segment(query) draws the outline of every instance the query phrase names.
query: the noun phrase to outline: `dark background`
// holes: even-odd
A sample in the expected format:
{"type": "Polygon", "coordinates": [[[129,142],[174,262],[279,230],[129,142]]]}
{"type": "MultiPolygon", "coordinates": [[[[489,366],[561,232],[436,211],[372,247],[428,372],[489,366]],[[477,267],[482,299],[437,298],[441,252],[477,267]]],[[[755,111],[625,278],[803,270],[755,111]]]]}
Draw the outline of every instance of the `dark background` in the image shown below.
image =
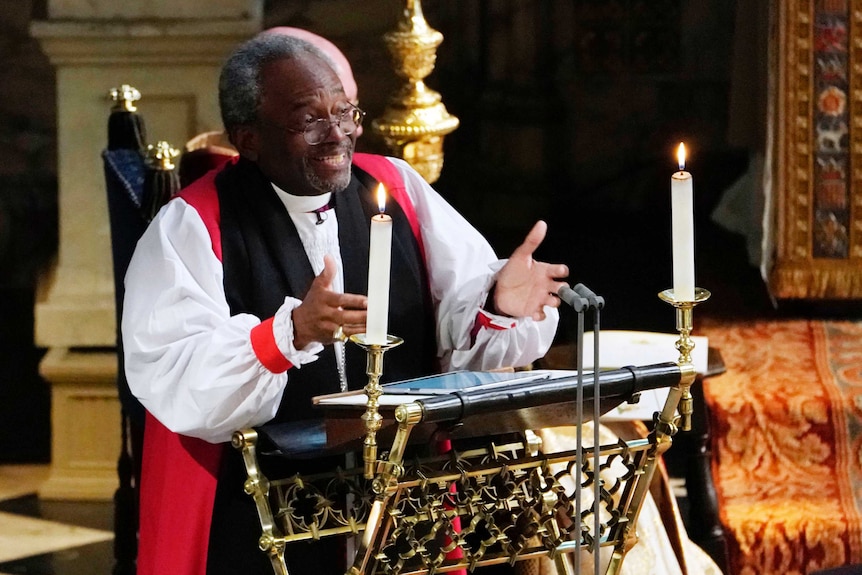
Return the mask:
{"type": "MultiPolygon", "coordinates": [[[[427,22],[444,35],[434,73],[426,79],[462,125],[445,139],[446,165],[435,187],[487,236],[502,257],[508,255],[538,218],[548,221],[551,232],[536,258],[567,263],[572,270],[571,281],[584,283],[606,299],[602,328],[674,331],[674,312],[655,295],[671,285],[669,178],[676,168],[675,147],[685,141],[696,190],[697,284],[714,292],[703,312],[743,313],[769,305],[757,270],[746,261],[745,238],[716,226],[709,217],[725,190],[745,172],[751,151],[758,149],[762,131],[758,95],[765,78],[749,72],[765,56],[737,24],[743,6],[729,0],[426,0],[423,5],[427,22]]],[[[57,244],[55,72],[28,31],[30,20],[46,18],[46,0],[0,0],[0,142],[3,146],[0,179],[0,462],[50,460],[50,393],[37,368],[44,351],[33,343],[33,307],[38,295],[38,277],[48,269],[57,244]]],[[[381,36],[394,28],[403,4],[396,0],[271,0],[265,4],[265,26],[286,25],[306,28],[332,39],[350,58],[359,87],[361,104],[371,119],[379,116],[398,83],[381,36]]],[[[559,337],[561,343],[571,339],[575,320],[565,311],[559,337]]],[[[381,144],[367,127],[358,147],[380,152],[381,144]]],[[[745,6],[750,15],[758,1],[745,6]]]]}

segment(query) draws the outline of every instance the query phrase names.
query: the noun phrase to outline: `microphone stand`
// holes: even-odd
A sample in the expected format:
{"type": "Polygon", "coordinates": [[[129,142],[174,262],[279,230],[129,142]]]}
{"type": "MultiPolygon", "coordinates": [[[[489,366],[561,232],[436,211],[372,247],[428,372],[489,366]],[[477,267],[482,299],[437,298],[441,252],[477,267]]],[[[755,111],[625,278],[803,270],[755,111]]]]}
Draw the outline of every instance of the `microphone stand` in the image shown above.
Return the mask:
{"type": "MultiPolygon", "coordinates": [[[[600,507],[602,482],[600,472],[601,468],[600,457],[600,432],[599,421],[600,415],[598,390],[594,385],[593,394],[593,426],[594,436],[593,440],[594,458],[593,471],[594,475],[593,479],[594,497],[593,505],[594,521],[593,544],[594,574],[600,573],[600,551],[601,529],[600,507]]],[[[574,291],[587,301],[593,312],[593,336],[594,344],[593,370],[596,375],[601,367],[600,361],[599,344],[601,310],[604,306],[604,299],[585,286],[579,283],[574,287],[574,291]]]]}
{"type": "MultiPolygon", "coordinates": [[[[584,421],[583,409],[584,333],[584,315],[588,309],[593,310],[593,376],[595,381],[600,370],[599,335],[601,328],[601,311],[605,304],[605,300],[583,284],[579,283],[573,288],[562,286],[556,294],[572,307],[578,315],[577,350],[577,366],[578,376],[575,423],[577,436],[576,454],[575,459],[579,472],[583,470],[583,438],[581,429],[584,421]]],[[[601,474],[599,419],[601,415],[598,386],[593,386],[593,535],[591,539],[587,534],[593,556],[593,565],[594,573],[599,573],[601,569],[600,549],[602,526],[600,510],[602,481],[601,474]]],[[[575,515],[581,522],[581,488],[580,483],[575,487],[575,515]]],[[[575,574],[580,575],[581,569],[580,553],[574,553],[575,574]]],[[[589,533],[589,529],[584,530],[581,526],[581,533],[589,533]]]]}
{"type": "MultiPolygon", "coordinates": [[[[583,412],[583,357],[584,317],[587,309],[593,309],[593,364],[594,382],[597,377],[600,367],[599,339],[601,318],[601,310],[604,306],[604,298],[597,295],[583,284],[579,283],[572,288],[563,285],[557,295],[577,312],[577,369],[578,379],[576,395],[576,464],[580,473],[583,469],[582,438],[583,412]]],[[[594,573],[598,574],[601,570],[600,544],[601,538],[601,520],[600,511],[601,493],[600,430],[599,426],[600,410],[599,387],[593,386],[593,452],[594,456],[593,467],[593,534],[590,538],[587,531],[587,538],[594,558],[594,573]]],[[[577,531],[580,539],[584,535],[581,523],[581,486],[579,480],[575,490],[575,512],[577,519],[577,531]]],[[[580,553],[575,553],[573,558],[575,575],[580,575],[580,553]]]]}
{"type": "MultiPolygon", "coordinates": [[[[583,415],[583,355],[584,321],[585,312],[589,305],[588,299],[567,285],[560,288],[558,292],[559,297],[571,306],[577,314],[576,357],[577,382],[576,387],[576,398],[575,402],[576,410],[575,424],[576,430],[576,468],[578,472],[575,483],[575,503],[576,531],[578,538],[578,547],[582,544],[584,533],[582,523],[582,490],[581,475],[583,471],[583,439],[582,435],[583,415]]],[[[581,562],[580,551],[573,553],[574,575],[581,575],[581,562]]],[[[558,572],[565,573],[566,569],[557,564],[558,572]]],[[[557,562],[566,561],[562,556],[557,556],[557,562]]]]}

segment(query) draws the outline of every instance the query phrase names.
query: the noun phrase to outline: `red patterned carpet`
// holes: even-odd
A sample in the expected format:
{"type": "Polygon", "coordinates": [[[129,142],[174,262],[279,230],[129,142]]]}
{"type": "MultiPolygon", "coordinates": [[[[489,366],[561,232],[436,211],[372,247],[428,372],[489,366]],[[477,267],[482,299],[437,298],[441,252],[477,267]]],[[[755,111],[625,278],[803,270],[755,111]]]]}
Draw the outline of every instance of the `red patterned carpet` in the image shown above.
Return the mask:
{"type": "Polygon", "coordinates": [[[728,538],[731,566],[733,575],[800,575],[830,567],[862,563],[862,323],[844,321],[768,320],[722,324],[713,320],[697,328],[697,333],[709,336],[710,345],[720,350],[728,370],[724,375],[706,380],[705,393],[711,412],[713,470],[723,522],[728,538]]]}

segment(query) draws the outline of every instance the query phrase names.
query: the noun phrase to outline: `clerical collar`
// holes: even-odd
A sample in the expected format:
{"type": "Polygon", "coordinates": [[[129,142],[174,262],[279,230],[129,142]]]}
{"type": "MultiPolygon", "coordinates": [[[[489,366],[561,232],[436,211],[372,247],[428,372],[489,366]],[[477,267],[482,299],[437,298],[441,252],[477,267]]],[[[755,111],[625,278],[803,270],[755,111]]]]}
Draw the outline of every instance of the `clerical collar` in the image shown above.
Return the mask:
{"type": "Polygon", "coordinates": [[[307,213],[314,212],[318,214],[328,208],[333,194],[330,192],[314,196],[301,196],[289,194],[272,183],[273,190],[274,189],[289,213],[307,213]]]}

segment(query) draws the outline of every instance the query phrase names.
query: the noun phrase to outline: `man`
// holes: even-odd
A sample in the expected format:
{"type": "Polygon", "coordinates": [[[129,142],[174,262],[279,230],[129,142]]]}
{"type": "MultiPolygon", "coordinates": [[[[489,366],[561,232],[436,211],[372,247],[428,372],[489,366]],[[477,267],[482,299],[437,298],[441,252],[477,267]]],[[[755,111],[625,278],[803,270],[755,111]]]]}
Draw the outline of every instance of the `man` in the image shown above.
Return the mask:
{"type": "MultiPolygon", "coordinates": [[[[354,141],[364,114],[349,101],[329,60],[311,44],[282,34],[262,34],[238,48],[224,66],[219,85],[222,118],[239,158],[196,181],[160,211],[140,241],[128,270],[122,329],[129,386],[148,411],[145,445],[139,573],[271,573],[271,566],[255,545],[259,528],[251,499],[242,492],[242,467],[237,453],[225,446],[234,430],[266,423],[314,418],[310,397],[347,389],[360,389],[366,382],[364,353],[341,338],[365,331],[369,220],[378,209],[372,195],[377,182],[367,171],[352,165],[354,141]]],[[[480,369],[529,363],[545,354],[556,332],[559,280],[569,275],[566,266],[535,262],[531,256],[544,237],[546,226],[539,221],[507,262],[499,262],[487,242],[404,161],[381,160],[400,180],[399,201],[388,200],[385,211],[393,218],[392,268],[389,331],[406,341],[387,355],[384,382],[453,369],[480,369]]],[[[311,572],[322,561],[319,555],[304,565],[302,553],[287,557],[294,575],[311,572]]],[[[380,157],[365,158],[366,165],[380,166],[380,157]]]]}
{"type": "MultiPolygon", "coordinates": [[[[236,151],[228,141],[228,136],[221,130],[202,133],[187,142],[179,164],[179,178],[183,188],[211,169],[219,168],[231,157],[236,156],[236,151]]],[[[359,106],[358,89],[349,61],[336,45],[327,39],[302,28],[280,26],[265,30],[260,34],[283,34],[305,40],[321,50],[328,59],[342,83],[345,94],[349,102],[359,106]]],[[[363,126],[359,125],[356,131],[357,138],[362,134],[363,126]]]]}

